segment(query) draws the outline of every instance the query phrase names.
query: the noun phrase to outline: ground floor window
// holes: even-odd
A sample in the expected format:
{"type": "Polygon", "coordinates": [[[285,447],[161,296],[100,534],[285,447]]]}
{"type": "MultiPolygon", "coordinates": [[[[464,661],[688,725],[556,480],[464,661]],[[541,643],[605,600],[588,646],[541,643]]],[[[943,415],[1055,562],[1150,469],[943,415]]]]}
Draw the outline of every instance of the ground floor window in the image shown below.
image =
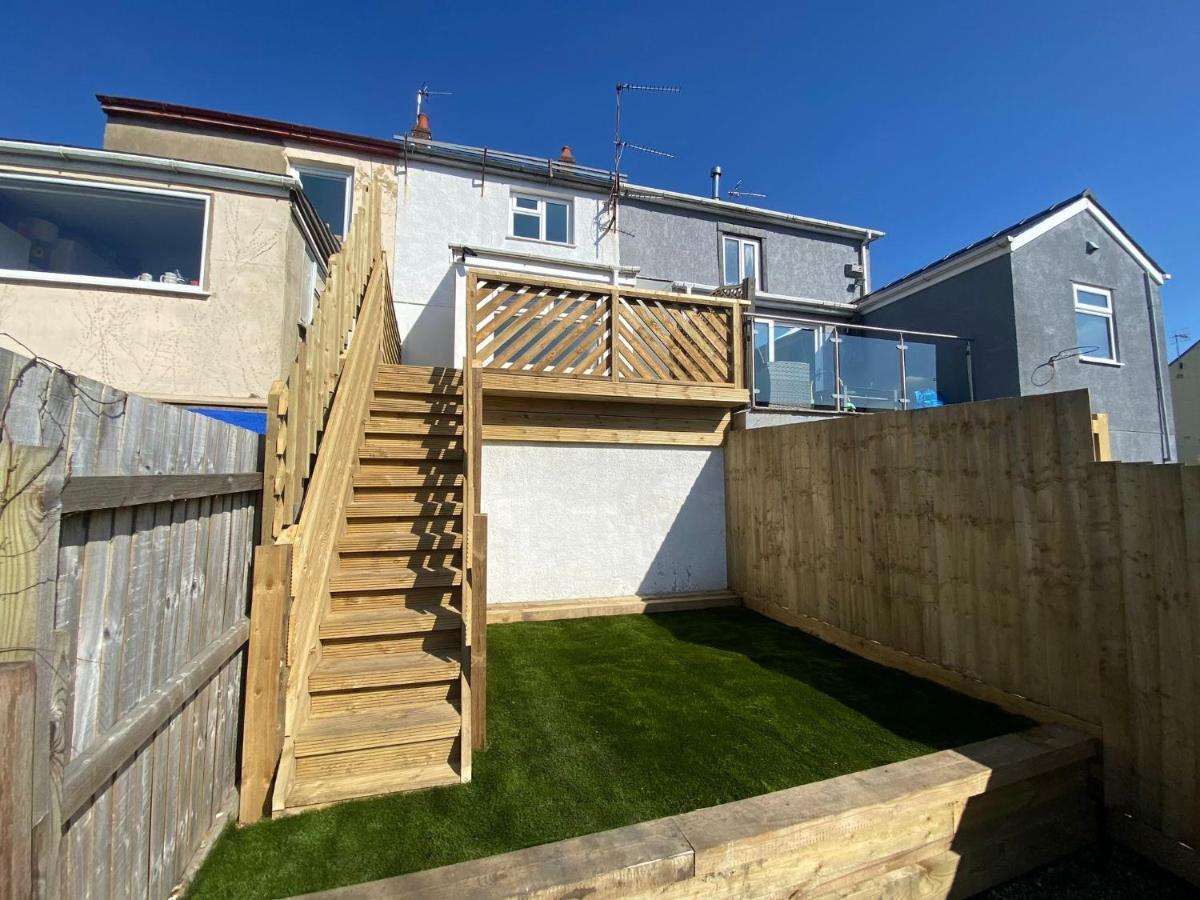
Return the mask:
{"type": "Polygon", "coordinates": [[[208,202],[204,195],[134,188],[115,184],[0,174],[0,272],[50,280],[122,280],[202,287],[208,202]]]}

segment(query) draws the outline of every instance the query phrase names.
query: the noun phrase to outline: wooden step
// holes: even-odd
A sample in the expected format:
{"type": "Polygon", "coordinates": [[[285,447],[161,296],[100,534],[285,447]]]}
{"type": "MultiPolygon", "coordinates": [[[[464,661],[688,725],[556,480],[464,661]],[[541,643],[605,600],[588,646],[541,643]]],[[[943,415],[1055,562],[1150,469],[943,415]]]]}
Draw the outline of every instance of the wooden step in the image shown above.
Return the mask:
{"type": "Polygon", "coordinates": [[[346,506],[346,517],[351,518],[385,518],[390,519],[413,518],[434,518],[457,517],[461,515],[462,502],[434,502],[426,503],[418,501],[390,498],[382,500],[353,500],[346,506]]]}
{"type": "Polygon", "coordinates": [[[461,730],[461,718],[458,710],[449,704],[440,704],[378,714],[362,713],[309,720],[303,727],[295,739],[295,754],[297,758],[332,753],[409,744],[457,736],[461,730]]]}
{"type": "Polygon", "coordinates": [[[444,607],[456,612],[460,611],[459,588],[452,586],[435,586],[404,589],[393,588],[352,590],[334,593],[331,597],[331,611],[359,611],[369,609],[408,608],[418,609],[444,607]]]}
{"type": "Polygon", "coordinates": [[[463,456],[463,448],[460,440],[456,438],[432,438],[422,441],[381,440],[364,441],[359,450],[359,460],[461,460],[463,456]]]}
{"type": "Polygon", "coordinates": [[[460,466],[449,463],[403,463],[369,462],[359,466],[353,481],[354,487],[440,487],[461,489],[463,485],[463,477],[460,466]]]}
{"type": "Polygon", "coordinates": [[[436,366],[432,367],[404,364],[381,363],[377,368],[377,374],[381,376],[402,376],[425,377],[440,379],[462,380],[462,369],[453,367],[436,366]]]}
{"type": "Polygon", "coordinates": [[[334,661],[322,660],[309,677],[309,693],[354,690],[375,687],[395,687],[403,685],[445,682],[460,677],[460,666],[457,652],[449,652],[440,656],[423,653],[392,656],[343,659],[334,661]]]}
{"type": "Polygon", "coordinates": [[[437,419],[433,417],[392,417],[386,418],[373,416],[365,423],[364,432],[368,435],[412,435],[416,436],[437,435],[458,436],[462,434],[462,423],[453,419],[437,419]]]}
{"type": "Polygon", "coordinates": [[[462,534],[453,532],[403,532],[390,528],[359,533],[346,533],[338,540],[337,549],[341,554],[354,553],[390,552],[421,550],[445,550],[462,549],[462,534]]]}
{"type": "MultiPolygon", "coordinates": [[[[387,752],[390,748],[377,748],[343,755],[337,754],[341,768],[351,773],[340,775],[309,775],[302,778],[298,775],[296,783],[288,793],[287,806],[289,810],[299,811],[341,801],[457,784],[461,782],[457,763],[458,751],[454,750],[451,760],[433,760],[415,765],[389,764],[387,752]],[[376,768],[364,769],[356,765],[355,757],[361,756],[386,760],[376,768]]],[[[327,757],[308,757],[312,761],[321,761],[327,757]]],[[[302,760],[297,760],[297,772],[301,770],[302,760]]]]}
{"type": "Polygon", "coordinates": [[[330,579],[330,592],[379,589],[402,590],[416,588],[460,586],[462,582],[462,571],[455,568],[430,568],[412,569],[402,565],[381,565],[370,569],[361,569],[340,567],[330,579]]]}
{"type": "Polygon", "coordinates": [[[460,373],[454,377],[410,371],[381,371],[376,376],[373,385],[375,396],[385,393],[454,396],[462,396],[463,385],[460,373]]]}
{"type": "Polygon", "coordinates": [[[430,487],[426,486],[414,487],[408,486],[398,487],[362,486],[354,485],[352,498],[356,501],[395,501],[425,503],[453,503],[461,500],[462,491],[454,487],[430,487]]]}
{"type": "Polygon", "coordinates": [[[322,659],[330,661],[346,659],[428,653],[436,656],[459,649],[462,643],[461,630],[438,630],[412,634],[390,635],[375,635],[367,637],[343,638],[322,642],[322,659]]]}
{"type": "Polygon", "coordinates": [[[320,636],[323,641],[339,638],[370,637],[384,635],[405,635],[447,630],[459,630],[462,626],[462,618],[458,611],[443,607],[436,606],[423,608],[391,607],[381,609],[339,610],[331,611],[320,624],[320,636]]]}
{"type": "Polygon", "coordinates": [[[460,702],[461,686],[458,679],[439,683],[375,688],[314,694],[310,698],[310,714],[315,717],[324,717],[364,711],[382,712],[394,708],[407,708],[435,703],[448,703],[458,708],[460,702]]]}
{"type": "Polygon", "coordinates": [[[399,768],[408,768],[440,763],[451,764],[458,760],[458,736],[315,756],[298,757],[296,767],[296,777],[303,780],[349,776],[357,773],[384,772],[399,768]]]}
{"type": "Polygon", "coordinates": [[[461,551],[453,549],[419,549],[417,550],[383,551],[371,551],[363,553],[339,552],[339,572],[350,573],[368,571],[386,570],[434,571],[462,568],[461,551]]]}
{"type": "Polygon", "coordinates": [[[462,402],[457,396],[450,394],[418,395],[408,396],[398,392],[374,394],[370,404],[371,415],[391,414],[434,415],[451,415],[461,417],[463,410],[462,402]]]}

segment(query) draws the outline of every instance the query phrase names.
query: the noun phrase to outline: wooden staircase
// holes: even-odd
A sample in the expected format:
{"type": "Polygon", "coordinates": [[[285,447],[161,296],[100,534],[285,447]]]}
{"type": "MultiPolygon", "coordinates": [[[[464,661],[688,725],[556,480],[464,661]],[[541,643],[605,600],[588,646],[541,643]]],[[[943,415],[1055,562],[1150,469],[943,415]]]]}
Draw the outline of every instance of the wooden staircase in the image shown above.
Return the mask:
{"type": "Polygon", "coordinates": [[[334,549],[338,557],[328,580],[329,600],[318,625],[317,656],[307,678],[306,692],[291,747],[295,765],[285,807],[292,810],[351,798],[455,783],[469,779],[470,739],[462,714],[464,625],[463,606],[464,482],[463,383],[461,370],[379,364],[375,371],[368,411],[358,444],[351,489],[334,549]]]}

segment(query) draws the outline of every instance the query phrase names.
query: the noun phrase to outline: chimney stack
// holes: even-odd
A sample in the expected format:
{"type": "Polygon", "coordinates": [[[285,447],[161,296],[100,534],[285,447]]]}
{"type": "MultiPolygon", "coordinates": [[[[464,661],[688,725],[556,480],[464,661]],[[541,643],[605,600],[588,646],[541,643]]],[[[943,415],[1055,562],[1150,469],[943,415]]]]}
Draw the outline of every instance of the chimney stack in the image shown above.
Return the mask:
{"type": "Polygon", "coordinates": [[[713,167],[710,173],[712,181],[712,199],[716,200],[719,199],[720,189],[720,182],[722,171],[720,165],[713,167]]]}
{"type": "Polygon", "coordinates": [[[573,165],[577,162],[569,145],[564,145],[561,150],[559,161],[564,164],[569,165],[573,165]]]}
{"type": "Polygon", "coordinates": [[[431,140],[431,131],[429,125],[429,119],[427,113],[419,113],[415,124],[410,133],[412,137],[421,140],[431,140]]]}

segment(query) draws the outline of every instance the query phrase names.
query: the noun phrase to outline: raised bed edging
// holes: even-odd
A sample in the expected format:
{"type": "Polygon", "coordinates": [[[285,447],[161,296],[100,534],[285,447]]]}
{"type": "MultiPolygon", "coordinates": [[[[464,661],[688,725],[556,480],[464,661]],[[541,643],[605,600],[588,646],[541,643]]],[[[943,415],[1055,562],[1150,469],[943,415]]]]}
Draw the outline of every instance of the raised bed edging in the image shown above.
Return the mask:
{"type": "Polygon", "coordinates": [[[1093,739],[1060,725],[1042,725],[1029,730],[872,769],[701,810],[477,860],[308,895],[309,900],[377,900],[381,898],[622,897],[752,897],[782,892],[825,900],[899,895],[908,898],[967,897],[1094,841],[1099,831],[1099,810],[1089,791],[1087,767],[1097,750],[1093,739]]]}

